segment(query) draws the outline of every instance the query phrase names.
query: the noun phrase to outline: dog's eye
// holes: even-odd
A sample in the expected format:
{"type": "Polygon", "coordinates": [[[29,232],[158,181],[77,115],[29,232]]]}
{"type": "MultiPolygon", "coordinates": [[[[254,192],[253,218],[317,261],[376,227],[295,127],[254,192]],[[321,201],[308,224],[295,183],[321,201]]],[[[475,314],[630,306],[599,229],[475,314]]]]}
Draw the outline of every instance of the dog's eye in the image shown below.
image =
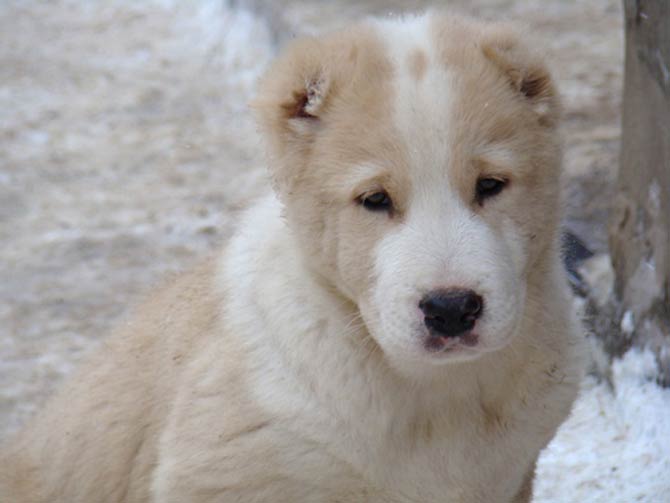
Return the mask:
{"type": "Polygon", "coordinates": [[[481,178],[477,181],[476,188],[476,198],[478,203],[482,204],[484,200],[495,196],[501,192],[507,184],[507,180],[496,178],[481,178]]]}
{"type": "Polygon", "coordinates": [[[392,202],[390,198],[386,192],[378,192],[365,196],[361,197],[361,204],[367,209],[371,211],[389,211],[392,206],[392,202]]]}

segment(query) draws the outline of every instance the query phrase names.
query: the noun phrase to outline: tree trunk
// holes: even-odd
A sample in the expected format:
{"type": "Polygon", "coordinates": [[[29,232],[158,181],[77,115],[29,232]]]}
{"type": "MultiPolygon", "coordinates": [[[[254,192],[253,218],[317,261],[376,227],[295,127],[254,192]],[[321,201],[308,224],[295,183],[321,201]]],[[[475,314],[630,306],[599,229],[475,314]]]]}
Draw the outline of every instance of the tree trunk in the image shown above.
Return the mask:
{"type": "Polygon", "coordinates": [[[626,35],[626,43],[621,165],[618,180],[618,195],[614,205],[609,235],[613,266],[616,274],[615,294],[621,306],[621,346],[637,345],[651,347],[658,356],[662,379],[666,384],[670,384],[670,2],[666,0],[624,0],[626,35]]]}

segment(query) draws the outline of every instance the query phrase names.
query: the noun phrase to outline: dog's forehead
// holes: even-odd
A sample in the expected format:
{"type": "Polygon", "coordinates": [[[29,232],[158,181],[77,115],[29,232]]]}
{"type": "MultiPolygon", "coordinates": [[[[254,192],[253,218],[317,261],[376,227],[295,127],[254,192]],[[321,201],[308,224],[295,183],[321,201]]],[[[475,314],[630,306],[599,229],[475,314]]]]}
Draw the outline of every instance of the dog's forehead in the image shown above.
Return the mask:
{"type": "Polygon", "coordinates": [[[435,171],[434,167],[447,165],[451,153],[448,145],[452,128],[457,127],[453,104],[458,98],[459,91],[455,83],[455,74],[460,70],[451,67],[444,53],[444,42],[439,39],[439,24],[430,15],[383,20],[377,26],[379,35],[383,39],[387,57],[393,69],[389,108],[394,129],[399,136],[398,141],[404,143],[406,155],[415,175],[420,171],[435,171]]]}
{"type": "Polygon", "coordinates": [[[388,58],[393,68],[393,83],[389,106],[394,127],[405,144],[408,157],[414,168],[443,166],[449,163],[454,155],[475,158],[484,153],[509,161],[515,154],[491,134],[496,113],[494,103],[497,89],[487,89],[486,83],[476,82],[477,76],[487,64],[478,44],[476,27],[428,15],[384,21],[378,24],[378,31],[384,42],[388,58]],[[487,121],[473,121],[472,116],[488,116],[487,121]],[[459,146],[458,153],[454,149],[455,144],[459,146]]]}
{"type": "Polygon", "coordinates": [[[430,17],[424,16],[405,20],[380,24],[380,31],[385,40],[389,59],[393,67],[393,101],[390,105],[394,111],[394,123],[404,133],[416,130],[417,119],[423,119],[421,130],[435,127],[438,135],[445,125],[445,119],[448,114],[452,97],[452,91],[450,83],[451,73],[439,58],[435,45],[430,17]]]}

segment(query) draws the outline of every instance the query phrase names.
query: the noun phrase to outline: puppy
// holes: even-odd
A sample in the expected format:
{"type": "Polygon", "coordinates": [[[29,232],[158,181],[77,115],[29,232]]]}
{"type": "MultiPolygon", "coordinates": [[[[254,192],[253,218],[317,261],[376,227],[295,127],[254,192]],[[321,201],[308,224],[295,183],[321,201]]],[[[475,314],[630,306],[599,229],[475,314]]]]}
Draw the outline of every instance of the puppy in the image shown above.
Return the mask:
{"type": "Polygon", "coordinates": [[[295,41],[268,71],[253,105],[267,144],[275,191],[246,212],[234,236],[219,256],[152,297],[129,324],[116,332],[4,452],[0,468],[0,499],[4,502],[213,502],[466,503],[529,502],[537,457],[571,409],[581,372],[582,331],[573,314],[559,249],[561,147],[557,130],[560,100],[542,58],[510,27],[431,13],[413,18],[373,21],[334,34],[295,41]]]}

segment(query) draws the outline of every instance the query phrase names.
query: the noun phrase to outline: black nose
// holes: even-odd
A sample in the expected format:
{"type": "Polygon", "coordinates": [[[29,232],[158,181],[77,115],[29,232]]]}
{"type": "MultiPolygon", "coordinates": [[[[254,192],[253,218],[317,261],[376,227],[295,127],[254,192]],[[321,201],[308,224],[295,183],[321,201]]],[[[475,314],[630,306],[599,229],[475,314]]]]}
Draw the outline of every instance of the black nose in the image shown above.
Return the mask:
{"type": "Polygon", "coordinates": [[[470,290],[444,290],[431,292],[422,299],[419,306],[425,315],[424,323],[431,331],[445,337],[456,337],[472,329],[476,320],[481,314],[483,307],[483,298],[470,290]]]}

